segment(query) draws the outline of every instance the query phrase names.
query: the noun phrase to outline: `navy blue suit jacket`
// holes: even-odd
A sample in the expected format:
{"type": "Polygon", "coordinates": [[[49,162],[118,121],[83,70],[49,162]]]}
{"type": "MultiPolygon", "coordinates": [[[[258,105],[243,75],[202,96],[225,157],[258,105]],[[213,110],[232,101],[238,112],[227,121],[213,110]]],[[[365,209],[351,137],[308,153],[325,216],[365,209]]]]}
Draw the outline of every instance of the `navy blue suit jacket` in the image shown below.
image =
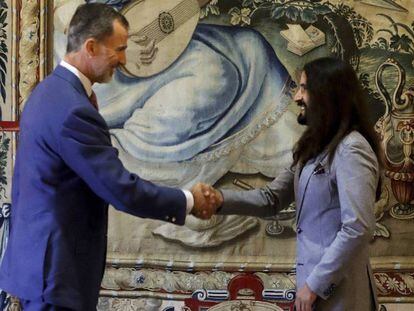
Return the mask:
{"type": "Polygon", "coordinates": [[[117,209],[133,215],[169,221],[179,224],[184,224],[186,212],[186,198],[181,190],[157,186],[127,171],[119,160],[117,150],[112,147],[107,125],[99,113],[91,104],[79,79],[64,67],[58,66],[55,71],[36,87],[26,104],[20,122],[21,129],[17,151],[12,190],[11,231],[7,249],[0,270],[0,288],[18,297],[28,300],[42,299],[46,302],[78,310],[91,310],[95,308],[105,264],[107,236],[107,211],[109,203],[117,209]]]}

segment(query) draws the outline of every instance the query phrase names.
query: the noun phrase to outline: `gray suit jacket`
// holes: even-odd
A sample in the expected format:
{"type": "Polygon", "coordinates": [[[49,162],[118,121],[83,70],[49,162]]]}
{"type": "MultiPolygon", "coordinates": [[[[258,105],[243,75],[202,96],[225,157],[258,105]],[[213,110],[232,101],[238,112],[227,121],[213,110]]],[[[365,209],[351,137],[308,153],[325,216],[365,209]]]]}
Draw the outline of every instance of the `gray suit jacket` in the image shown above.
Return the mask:
{"type": "Polygon", "coordinates": [[[262,217],[274,215],[296,199],[297,247],[296,271],[297,275],[297,288],[303,287],[305,283],[320,297],[317,301],[317,310],[372,310],[377,305],[374,282],[369,261],[368,244],[372,236],[375,225],[374,208],[376,189],[379,177],[378,161],[371,147],[361,134],[355,131],[348,134],[338,146],[331,165],[329,165],[327,152],[322,153],[302,167],[298,167],[294,170],[287,169],[268,185],[263,188],[249,191],[238,191],[222,190],[224,201],[220,214],[235,214],[250,215],[262,217]]]}

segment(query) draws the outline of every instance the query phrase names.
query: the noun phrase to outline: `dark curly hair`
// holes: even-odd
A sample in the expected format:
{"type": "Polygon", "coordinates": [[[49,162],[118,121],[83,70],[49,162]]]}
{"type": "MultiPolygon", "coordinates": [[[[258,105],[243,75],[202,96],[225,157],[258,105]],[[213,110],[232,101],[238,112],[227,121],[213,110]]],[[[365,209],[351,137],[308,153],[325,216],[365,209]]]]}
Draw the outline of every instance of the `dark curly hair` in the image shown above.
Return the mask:
{"type": "Polygon", "coordinates": [[[307,79],[307,89],[309,93],[309,105],[307,108],[307,128],[304,132],[295,146],[293,152],[293,167],[299,162],[305,163],[310,159],[315,157],[327,148],[329,156],[329,161],[332,162],[335,151],[338,145],[346,135],[355,130],[364,136],[376,154],[379,161],[381,164],[380,144],[377,136],[374,130],[374,122],[369,116],[366,98],[355,71],[350,64],[339,59],[327,57],[317,59],[306,64],[303,69],[307,79]]]}

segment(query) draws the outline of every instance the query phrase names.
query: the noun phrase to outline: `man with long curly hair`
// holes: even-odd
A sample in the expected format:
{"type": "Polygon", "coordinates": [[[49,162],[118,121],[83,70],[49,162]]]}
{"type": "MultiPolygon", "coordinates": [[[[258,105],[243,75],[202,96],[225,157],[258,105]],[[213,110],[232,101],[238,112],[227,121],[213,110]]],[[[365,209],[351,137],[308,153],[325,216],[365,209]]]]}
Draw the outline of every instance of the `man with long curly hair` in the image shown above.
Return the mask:
{"type": "Polygon", "coordinates": [[[374,205],[379,184],[379,144],[369,117],[366,102],[356,74],[351,65],[335,58],[323,58],[312,61],[304,66],[295,100],[301,109],[297,121],[307,127],[293,150],[293,164],[269,184],[262,188],[244,192],[224,190],[220,193],[224,201],[218,213],[225,214],[237,214],[261,216],[273,216],[294,200],[296,201],[297,253],[296,265],[297,287],[295,306],[297,311],[320,310],[347,310],[360,311],[375,310],[377,303],[373,278],[369,259],[368,244],[372,237],[375,226],[374,205]]]}

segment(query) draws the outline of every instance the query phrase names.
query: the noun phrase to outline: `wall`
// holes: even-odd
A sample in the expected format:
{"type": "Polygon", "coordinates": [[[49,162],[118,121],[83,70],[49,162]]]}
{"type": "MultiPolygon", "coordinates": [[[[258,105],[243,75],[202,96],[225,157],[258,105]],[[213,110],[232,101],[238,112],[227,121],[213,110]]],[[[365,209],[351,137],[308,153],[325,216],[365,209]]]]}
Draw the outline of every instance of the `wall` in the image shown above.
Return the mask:
{"type": "MultiPolygon", "coordinates": [[[[413,85],[414,13],[408,11],[411,1],[256,1],[216,0],[203,7],[197,27],[157,43],[158,54],[148,56],[151,62],[167,58],[162,51],[181,44],[187,47],[156,79],[124,79],[121,72],[110,85],[95,87],[101,107],[101,112],[107,120],[123,161],[128,168],[143,177],[165,185],[188,187],[200,179],[222,187],[245,189],[263,185],[274,177],[289,161],[291,148],[302,130],[295,122],[296,107],[289,96],[296,88],[282,72],[295,81],[302,65],[312,59],[326,55],[334,55],[350,61],[357,70],[372,107],[371,115],[377,122],[376,129],[384,138],[389,164],[384,173],[384,186],[381,200],[376,204],[377,228],[370,250],[380,299],[389,311],[408,307],[414,298],[413,229],[412,182],[404,182],[402,176],[412,181],[413,101],[405,92],[413,85]],[[124,124],[128,120],[132,125],[151,120],[153,140],[148,143],[126,133],[124,124]],[[310,26],[314,27],[314,40],[295,48],[310,26]],[[200,116],[189,124],[187,111],[193,111],[195,104],[200,116]],[[167,88],[157,88],[157,82],[172,81],[167,88]],[[179,79],[185,69],[192,79],[179,79]],[[188,46],[188,31],[195,31],[188,46]],[[266,74],[271,66],[274,75],[266,74]],[[232,27],[222,28],[213,25],[232,27]]],[[[182,229],[156,221],[136,219],[111,209],[108,251],[108,265],[102,286],[101,310],[166,309],[183,305],[183,300],[199,289],[226,290],[230,280],[242,272],[254,273],[264,284],[265,289],[274,289],[287,303],[294,285],[294,259],[295,253],[294,210],[294,205],[277,219],[263,220],[246,217],[217,218],[207,224],[191,218],[182,229]]],[[[0,61],[7,55],[7,77],[4,83],[5,102],[1,104],[3,120],[15,120],[31,89],[45,74],[48,63],[55,66],[64,51],[64,29],[75,6],[83,1],[4,1],[8,24],[3,27],[5,34],[0,61]],[[53,18],[45,14],[47,8],[55,13],[53,18]],[[21,37],[17,44],[13,35],[21,37]]],[[[10,202],[10,185],[14,140],[12,134],[8,134],[11,140],[5,152],[2,204],[10,202]]],[[[130,1],[109,1],[119,7],[130,1]]]]}

